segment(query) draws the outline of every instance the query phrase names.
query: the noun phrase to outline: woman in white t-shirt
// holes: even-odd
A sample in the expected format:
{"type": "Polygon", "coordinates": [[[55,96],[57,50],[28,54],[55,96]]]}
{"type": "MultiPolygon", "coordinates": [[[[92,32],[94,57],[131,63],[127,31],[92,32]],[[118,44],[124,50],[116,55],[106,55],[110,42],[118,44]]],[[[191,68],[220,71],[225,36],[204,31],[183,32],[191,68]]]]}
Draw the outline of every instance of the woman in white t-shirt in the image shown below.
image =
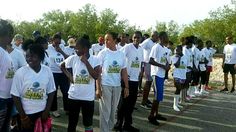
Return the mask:
{"type": "Polygon", "coordinates": [[[123,52],[118,50],[117,51],[115,42],[117,38],[117,34],[112,32],[105,34],[105,43],[107,48],[103,49],[98,55],[98,57],[101,63],[100,72],[101,70],[101,76],[97,81],[97,89],[96,93],[99,98],[100,122],[100,131],[103,132],[107,132],[111,131],[114,126],[115,117],[115,113],[117,109],[117,105],[118,105],[121,93],[121,80],[125,81],[124,82],[124,97],[126,98],[129,94],[128,76],[127,74],[126,63],[124,53],[121,53],[123,52]]]}
{"type": "MultiPolygon", "coordinates": [[[[60,45],[61,40],[61,36],[59,34],[55,34],[53,37],[53,43],[50,45],[49,45],[47,50],[46,50],[49,56],[50,63],[50,67],[53,73],[55,84],[58,91],[59,86],[63,97],[63,103],[64,111],[68,111],[68,105],[67,105],[69,85],[69,81],[65,74],[62,71],[60,67],[60,64],[69,56],[65,53],[64,48],[64,47],[61,43],[60,45]]],[[[57,110],[57,91],[54,96],[53,103],[51,109],[53,116],[57,117],[61,116],[60,115],[57,110]]]]}
{"type": "Polygon", "coordinates": [[[16,72],[14,77],[13,79],[13,83],[11,89],[11,94],[13,98],[15,104],[20,116],[21,124],[21,131],[33,132],[34,130],[35,121],[39,118],[41,118],[43,122],[44,121],[48,119],[50,109],[55,92],[55,86],[52,73],[49,67],[42,65],[41,64],[45,57],[44,50],[42,46],[35,44],[31,44],[29,48],[26,53],[26,58],[28,65],[22,67],[16,72]]]}
{"type": "Polygon", "coordinates": [[[50,62],[48,53],[47,52],[48,46],[48,42],[46,38],[39,36],[41,37],[38,37],[35,41],[36,44],[42,45],[43,49],[44,47],[45,55],[44,60],[42,61],[42,65],[43,64],[49,67],[50,66],[50,62]]]}
{"type": "Polygon", "coordinates": [[[174,80],[174,84],[176,88],[176,90],[174,94],[173,110],[174,109],[176,111],[180,111],[180,109],[178,109],[183,107],[179,105],[180,93],[180,92],[184,87],[184,86],[186,79],[187,68],[188,64],[188,60],[186,59],[188,59],[184,54],[183,56],[182,50],[182,46],[180,45],[179,44],[176,48],[175,52],[176,52],[174,56],[172,58],[172,64],[174,65],[173,76],[174,80]]]}
{"type": "Polygon", "coordinates": [[[75,50],[76,48],[76,55],[73,55],[67,58],[61,65],[61,67],[63,71],[70,80],[71,84],[68,92],[69,96],[68,97],[69,115],[68,120],[69,120],[67,132],[75,132],[78,121],[80,110],[82,108],[83,123],[85,130],[85,132],[89,132],[93,131],[93,116],[94,110],[95,88],[95,80],[98,78],[99,74],[99,69],[100,65],[97,57],[93,56],[94,55],[90,56],[89,51],[90,47],[90,42],[84,38],[80,38],[76,43],[75,50]],[[73,75],[66,69],[68,68],[72,68],[72,71],[73,75]]]}

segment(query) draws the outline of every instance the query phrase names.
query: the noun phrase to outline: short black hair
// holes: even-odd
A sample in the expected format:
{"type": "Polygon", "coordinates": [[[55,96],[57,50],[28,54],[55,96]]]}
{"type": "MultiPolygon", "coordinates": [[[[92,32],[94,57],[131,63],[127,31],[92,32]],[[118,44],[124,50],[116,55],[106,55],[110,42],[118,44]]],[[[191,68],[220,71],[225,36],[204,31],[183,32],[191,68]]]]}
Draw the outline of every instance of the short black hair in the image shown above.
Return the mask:
{"type": "Polygon", "coordinates": [[[89,35],[85,34],[83,34],[82,38],[87,39],[89,41],[90,40],[89,35]]]}
{"type": "Polygon", "coordinates": [[[30,50],[28,51],[32,54],[34,54],[38,55],[39,58],[42,62],[44,60],[45,56],[45,52],[43,47],[41,46],[43,45],[37,44],[33,44],[29,45],[29,46],[27,50],[30,50]]]}
{"type": "Polygon", "coordinates": [[[207,40],[206,42],[207,46],[208,44],[212,44],[212,41],[211,40],[207,40]]]}
{"type": "Polygon", "coordinates": [[[117,40],[118,36],[118,34],[114,32],[109,32],[105,33],[108,34],[112,36],[113,40],[117,40]]]}
{"type": "Polygon", "coordinates": [[[142,34],[141,31],[135,31],[134,34],[139,34],[142,38],[142,34]]]}
{"type": "Polygon", "coordinates": [[[162,30],[159,34],[159,38],[161,38],[165,36],[168,36],[167,32],[163,31],[162,30]]]}
{"type": "Polygon", "coordinates": [[[30,45],[34,44],[34,41],[32,39],[28,39],[24,41],[22,45],[22,49],[25,51],[27,51],[30,45]]]}
{"type": "Polygon", "coordinates": [[[79,45],[83,47],[81,48],[85,48],[90,49],[91,48],[91,44],[90,41],[82,37],[76,41],[76,45],[79,45]]]}
{"type": "Polygon", "coordinates": [[[150,36],[149,34],[144,34],[143,36],[147,38],[151,37],[150,36]]]}
{"type": "Polygon", "coordinates": [[[12,37],[14,33],[14,29],[10,22],[6,21],[7,20],[0,19],[0,37],[4,37],[9,36],[7,37],[12,37]]]}
{"type": "Polygon", "coordinates": [[[53,38],[53,40],[57,39],[61,39],[61,35],[57,34],[54,34],[52,38],[53,38]]]}
{"type": "Polygon", "coordinates": [[[48,42],[46,38],[39,36],[41,37],[39,37],[35,40],[35,44],[39,44],[42,45],[43,44],[47,44],[48,42]]]}

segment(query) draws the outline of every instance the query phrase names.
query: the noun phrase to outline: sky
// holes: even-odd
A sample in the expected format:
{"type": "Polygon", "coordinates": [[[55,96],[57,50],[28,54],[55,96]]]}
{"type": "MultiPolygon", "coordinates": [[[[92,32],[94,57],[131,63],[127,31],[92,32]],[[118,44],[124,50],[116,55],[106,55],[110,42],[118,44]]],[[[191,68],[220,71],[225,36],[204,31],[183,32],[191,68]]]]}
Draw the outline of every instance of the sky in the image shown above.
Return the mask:
{"type": "Polygon", "coordinates": [[[42,14],[52,10],[59,9],[63,11],[70,10],[75,12],[82,8],[85,4],[89,3],[95,6],[97,11],[99,12],[107,8],[113,9],[113,11],[119,15],[118,20],[128,19],[130,25],[134,25],[139,26],[143,29],[155,26],[156,21],[164,22],[168,22],[172,20],[176,21],[179,25],[185,24],[189,24],[196,20],[200,20],[209,17],[208,11],[215,10],[219,7],[223,7],[223,5],[230,4],[231,0],[2,0],[1,3],[0,13],[0,17],[4,19],[8,19],[19,22],[24,20],[28,21],[32,21],[41,17],[42,17],[42,14]]]}

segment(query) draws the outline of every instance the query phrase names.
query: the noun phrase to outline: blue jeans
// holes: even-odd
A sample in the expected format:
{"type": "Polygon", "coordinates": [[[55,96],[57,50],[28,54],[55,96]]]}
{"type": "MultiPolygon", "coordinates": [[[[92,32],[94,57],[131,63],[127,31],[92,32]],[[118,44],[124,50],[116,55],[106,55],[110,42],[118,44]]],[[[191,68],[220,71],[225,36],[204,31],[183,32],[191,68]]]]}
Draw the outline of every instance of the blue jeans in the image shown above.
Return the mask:
{"type": "Polygon", "coordinates": [[[0,98],[0,132],[9,132],[10,130],[10,119],[13,105],[13,101],[10,97],[10,99],[4,99],[0,98]]]}

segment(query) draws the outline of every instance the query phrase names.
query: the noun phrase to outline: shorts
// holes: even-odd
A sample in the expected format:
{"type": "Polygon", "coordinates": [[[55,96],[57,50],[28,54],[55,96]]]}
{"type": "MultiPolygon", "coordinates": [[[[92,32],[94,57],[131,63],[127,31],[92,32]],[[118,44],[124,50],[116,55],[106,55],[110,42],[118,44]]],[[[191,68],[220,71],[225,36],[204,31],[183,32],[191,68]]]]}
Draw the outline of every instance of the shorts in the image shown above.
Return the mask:
{"type": "Polygon", "coordinates": [[[146,81],[153,81],[151,74],[151,64],[145,62],[143,63],[144,67],[144,74],[146,81]]]}
{"type": "Polygon", "coordinates": [[[236,72],[234,66],[236,64],[224,64],[223,72],[225,73],[229,73],[229,71],[231,75],[234,75],[236,72]]]}
{"type": "Polygon", "coordinates": [[[155,98],[158,102],[163,101],[164,89],[164,83],[165,79],[163,78],[161,78],[157,76],[153,76],[154,83],[153,81],[154,85],[154,94],[155,98]]]}
{"type": "Polygon", "coordinates": [[[213,67],[211,66],[207,66],[206,68],[206,72],[212,72],[213,71],[213,67]]]}
{"type": "Polygon", "coordinates": [[[175,83],[184,84],[186,80],[187,79],[174,78],[175,83]]]}

